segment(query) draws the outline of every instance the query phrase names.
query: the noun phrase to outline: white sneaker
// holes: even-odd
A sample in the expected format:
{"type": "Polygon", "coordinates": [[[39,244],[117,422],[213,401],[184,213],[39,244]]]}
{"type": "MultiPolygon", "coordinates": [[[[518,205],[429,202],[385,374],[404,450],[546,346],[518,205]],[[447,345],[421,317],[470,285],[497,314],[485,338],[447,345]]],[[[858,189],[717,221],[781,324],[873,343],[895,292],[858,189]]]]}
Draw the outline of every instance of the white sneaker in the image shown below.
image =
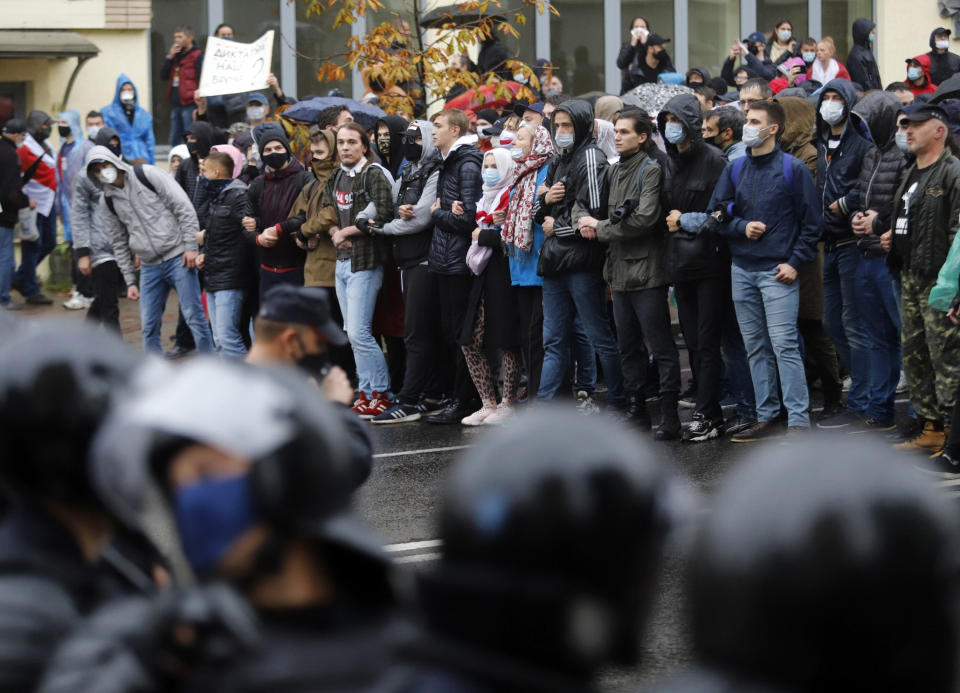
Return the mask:
{"type": "Polygon", "coordinates": [[[71,310],[83,310],[88,308],[92,302],[92,299],[87,299],[77,292],[63,304],[64,308],[71,310]]]}
{"type": "Polygon", "coordinates": [[[577,408],[578,412],[584,415],[594,415],[599,414],[599,408],[591,395],[585,391],[581,391],[576,392],[577,408]]]}
{"type": "Polygon", "coordinates": [[[477,426],[484,425],[487,419],[495,413],[497,412],[497,406],[493,404],[484,404],[482,408],[461,420],[461,424],[468,426],[477,426]]]}
{"type": "Polygon", "coordinates": [[[505,402],[498,405],[496,411],[485,419],[484,425],[497,425],[505,422],[513,415],[514,411],[510,404],[505,402]]]}
{"type": "Polygon", "coordinates": [[[896,394],[904,394],[907,390],[907,382],[905,372],[901,370],[899,380],[896,389],[896,394]]]}

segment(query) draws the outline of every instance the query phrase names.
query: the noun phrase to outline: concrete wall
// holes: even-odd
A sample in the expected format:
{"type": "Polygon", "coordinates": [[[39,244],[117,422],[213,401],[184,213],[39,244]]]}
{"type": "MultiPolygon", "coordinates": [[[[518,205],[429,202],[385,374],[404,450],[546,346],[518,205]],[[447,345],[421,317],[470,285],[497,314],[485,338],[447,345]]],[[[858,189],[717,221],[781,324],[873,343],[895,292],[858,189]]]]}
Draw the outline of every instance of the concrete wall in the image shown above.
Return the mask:
{"type": "Polygon", "coordinates": [[[4,29],[67,29],[74,30],[80,28],[94,29],[105,27],[106,0],[41,0],[32,2],[23,0],[0,0],[0,15],[4,29]]]}
{"type": "MultiPolygon", "coordinates": [[[[906,58],[929,52],[929,36],[931,31],[939,25],[952,29],[952,19],[940,17],[935,0],[877,0],[877,58],[881,76],[885,85],[891,82],[906,80],[906,58]]],[[[960,53],[960,38],[955,33],[951,38],[951,52],[960,53]]]]}
{"type": "MultiPolygon", "coordinates": [[[[113,100],[116,78],[121,71],[127,73],[137,86],[141,105],[150,112],[150,63],[148,30],[78,30],[77,33],[88,39],[100,48],[100,54],[86,63],[81,69],[74,84],[67,108],[76,108],[83,115],[86,111],[99,109],[113,100]]],[[[0,59],[0,73],[6,82],[26,82],[27,110],[40,109],[54,114],[64,109],[61,102],[71,74],[77,63],[77,58],[61,59],[0,59]]],[[[78,4],[84,4],[86,0],[78,0],[78,4]]]]}

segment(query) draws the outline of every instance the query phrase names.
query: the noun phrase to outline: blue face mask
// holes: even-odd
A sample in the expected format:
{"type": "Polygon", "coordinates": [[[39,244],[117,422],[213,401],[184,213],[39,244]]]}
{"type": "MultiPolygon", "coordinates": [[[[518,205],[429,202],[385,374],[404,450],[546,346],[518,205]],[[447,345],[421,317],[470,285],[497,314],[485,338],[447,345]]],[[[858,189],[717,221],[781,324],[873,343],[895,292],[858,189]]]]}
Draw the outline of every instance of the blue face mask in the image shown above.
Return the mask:
{"type": "Polygon", "coordinates": [[[198,577],[208,577],[234,541],[256,521],[249,475],[225,478],[206,480],[178,489],[174,499],[174,512],[185,556],[198,577]]]}
{"type": "Polygon", "coordinates": [[[495,168],[484,168],[482,172],[482,178],[485,185],[489,187],[493,187],[500,182],[501,178],[499,171],[495,168]]]}
{"type": "Polygon", "coordinates": [[[664,133],[664,138],[670,143],[675,145],[681,142],[685,139],[684,131],[681,124],[673,122],[669,122],[665,124],[664,133]]]}
{"type": "Polygon", "coordinates": [[[921,69],[916,67],[912,66],[908,68],[907,73],[908,80],[913,81],[919,80],[922,75],[921,69]]]}
{"type": "Polygon", "coordinates": [[[568,133],[558,133],[555,137],[555,141],[558,148],[562,150],[567,150],[571,148],[575,142],[575,138],[574,134],[568,133]]]}
{"type": "Polygon", "coordinates": [[[779,30],[778,33],[778,37],[781,43],[785,43],[789,42],[792,36],[792,31],[788,30],[779,30]]]}
{"type": "Polygon", "coordinates": [[[808,64],[813,62],[816,58],[816,52],[802,52],[802,58],[804,62],[808,64]]]}

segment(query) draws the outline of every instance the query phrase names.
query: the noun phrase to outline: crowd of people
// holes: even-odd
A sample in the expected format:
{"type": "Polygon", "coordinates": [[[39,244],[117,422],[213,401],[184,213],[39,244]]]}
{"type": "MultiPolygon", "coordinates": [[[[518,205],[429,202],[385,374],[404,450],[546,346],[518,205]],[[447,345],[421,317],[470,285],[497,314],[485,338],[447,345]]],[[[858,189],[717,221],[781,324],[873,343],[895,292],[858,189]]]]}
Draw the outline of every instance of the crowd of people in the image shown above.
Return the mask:
{"type": "MultiPolygon", "coordinates": [[[[331,350],[331,358],[357,385],[353,412],[377,425],[416,422],[491,426],[513,417],[516,403],[574,397],[582,414],[596,413],[604,389],[607,411],[664,439],[700,442],[727,435],[740,444],[811,427],[811,386],[820,387],[824,403],[812,422],[819,428],[895,434],[894,396],[906,386],[913,407],[899,447],[940,456],[949,465],[960,463],[960,430],[951,425],[960,372],[953,294],[959,264],[950,252],[960,215],[955,132],[960,125],[960,91],[933,92],[960,69],[960,57],[949,51],[950,29],[931,32],[930,53],[906,60],[905,81],[883,86],[870,46],[876,25],[861,18],[852,25],[853,49],[841,65],[831,37],[798,39],[787,20],[735,43],[718,79],[702,67],[677,75],[660,37],[641,16],[619,54],[624,94],[569,98],[546,60],[525,73],[496,41],[484,43],[484,69],[520,79],[535,97],[445,109],[409,122],[395,114],[361,126],[347,105],[330,105],[294,133],[279,115],[291,102],[271,75],[274,109],[259,92],[204,99],[196,94],[203,57],[188,27],[179,27],[162,73],[173,109],[169,173],[153,166],[153,125],[127,75],[117,78],[115,100],[99,111],[62,113],[56,121],[40,110],[3,126],[4,227],[22,226],[22,265],[12,273],[12,237],[5,240],[0,302],[11,309],[10,285],[33,304],[48,303],[36,280],[36,265],[53,248],[59,214],[75,257],[77,294],[66,306],[88,308],[90,319],[118,330],[118,296],[139,300],[144,348],[162,354],[160,327],[169,291],[176,290],[181,314],[170,358],[214,350],[224,358],[244,359],[252,345],[252,321],[270,288],[287,285],[322,287],[350,346],[331,350]],[[655,103],[635,98],[647,88],[674,90],[655,103]],[[691,376],[683,382],[678,342],[688,351],[691,376]],[[57,121],[62,144],[56,154],[48,141],[57,121]],[[693,422],[681,426],[679,407],[693,408],[693,422]],[[679,318],[679,332],[671,324],[671,302],[679,318]]],[[[232,39],[233,28],[221,24],[215,35],[232,39]]]]}
{"type": "Polygon", "coordinates": [[[276,113],[291,101],[273,81],[274,107],[259,93],[203,100],[194,94],[203,60],[187,27],[180,28],[163,71],[175,115],[168,172],[153,165],[153,128],[128,77],[120,75],[113,104],[88,114],[35,112],[3,124],[0,151],[0,303],[11,308],[10,285],[32,304],[43,304],[35,267],[56,241],[58,217],[70,235],[84,325],[0,317],[0,691],[381,691],[386,692],[589,691],[605,667],[637,664],[662,559],[669,545],[689,550],[688,604],[696,665],[656,686],[663,690],[953,690],[958,676],[957,510],[903,453],[934,455],[941,470],[958,471],[960,259],[959,101],[948,83],[960,66],[945,29],[933,30],[930,54],[906,60],[905,81],[881,87],[866,19],[852,25],[855,48],[841,65],[830,38],[797,40],[788,21],[736,43],[719,81],[702,68],[673,74],[663,39],[638,17],[619,57],[625,94],[568,97],[548,64],[536,65],[535,100],[440,111],[409,122],[391,115],[365,125],[345,104],[321,110],[300,142],[276,113]],[[440,560],[404,581],[350,506],[374,466],[369,426],[414,423],[502,426],[464,456],[450,477],[438,519],[440,560]],[[784,435],[796,445],[763,447],[723,483],[708,516],[650,439],[752,443],[784,435]],[[180,364],[146,356],[119,340],[119,296],[139,301],[144,353],[162,355],[161,323],[171,288],[177,293],[181,322],[171,357],[200,352],[180,364]],[[892,450],[900,371],[904,370],[911,415],[892,450]],[[668,87],[654,109],[630,103],[645,85],[668,87]],[[13,226],[20,224],[22,265],[13,272],[13,226]],[[678,341],[689,354],[691,377],[684,383],[678,341]],[[824,407],[812,416],[810,391],[817,383],[824,407]],[[49,142],[56,124],[63,144],[56,154],[49,142]]]}

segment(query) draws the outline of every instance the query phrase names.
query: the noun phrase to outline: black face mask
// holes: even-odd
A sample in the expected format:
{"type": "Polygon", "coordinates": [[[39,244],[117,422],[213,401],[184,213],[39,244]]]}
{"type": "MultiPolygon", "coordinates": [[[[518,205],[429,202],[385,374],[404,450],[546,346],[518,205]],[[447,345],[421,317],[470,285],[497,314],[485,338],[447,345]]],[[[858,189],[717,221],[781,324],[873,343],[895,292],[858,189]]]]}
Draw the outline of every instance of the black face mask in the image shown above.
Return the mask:
{"type": "Polygon", "coordinates": [[[204,186],[211,194],[218,195],[231,181],[231,179],[208,179],[204,177],[200,177],[204,186]]]}
{"type": "Polygon", "coordinates": [[[191,156],[196,156],[198,152],[199,148],[199,143],[196,141],[187,141],[186,146],[191,156]]]}
{"type": "Polygon", "coordinates": [[[38,139],[41,141],[48,139],[51,135],[52,129],[50,126],[44,126],[38,133],[38,139]]]}
{"type": "Polygon", "coordinates": [[[759,46],[755,44],[749,44],[748,49],[749,53],[754,54],[752,55],[757,55],[759,51],[759,46]]]}
{"type": "Polygon", "coordinates": [[[422,145],[411,141],[405,140],[403,144],[403,152],[406,159],[410,161],[417,161],[422,157],[423,149],[422,145]]]}
{"type": "Polygon", "coordinates": [[[329,357],[326,353],[305,353],[296,363],[299,368],[321,383],[331,369],[332,363],[329,357]]]}
{"type": "Polygon", "coordinates": [[[244,168],[244,175],[249,178],[256,178],[259,174],[259,170],[257,166],[252,164],[248,165],[244,168]]]}
{"type": "Polygon", "coordinates": [[[287,162],[289,158],[289,154],[286,152],[276,152],[261,156],[262,161],[271,168],[275,170],[281,169],[287,162]]]}
{"type": "Polygon", "coordinates": [[[72,133],[70,126],[58,126],[58,132],[61,138],[69,137],[72,133]]]}
{"type": "Polygon", "coordinates": [[[121,145],[112,145],[108,144],[107,147],[114,155],[118,157],[122,157],[122,150],[121,145]]]}

